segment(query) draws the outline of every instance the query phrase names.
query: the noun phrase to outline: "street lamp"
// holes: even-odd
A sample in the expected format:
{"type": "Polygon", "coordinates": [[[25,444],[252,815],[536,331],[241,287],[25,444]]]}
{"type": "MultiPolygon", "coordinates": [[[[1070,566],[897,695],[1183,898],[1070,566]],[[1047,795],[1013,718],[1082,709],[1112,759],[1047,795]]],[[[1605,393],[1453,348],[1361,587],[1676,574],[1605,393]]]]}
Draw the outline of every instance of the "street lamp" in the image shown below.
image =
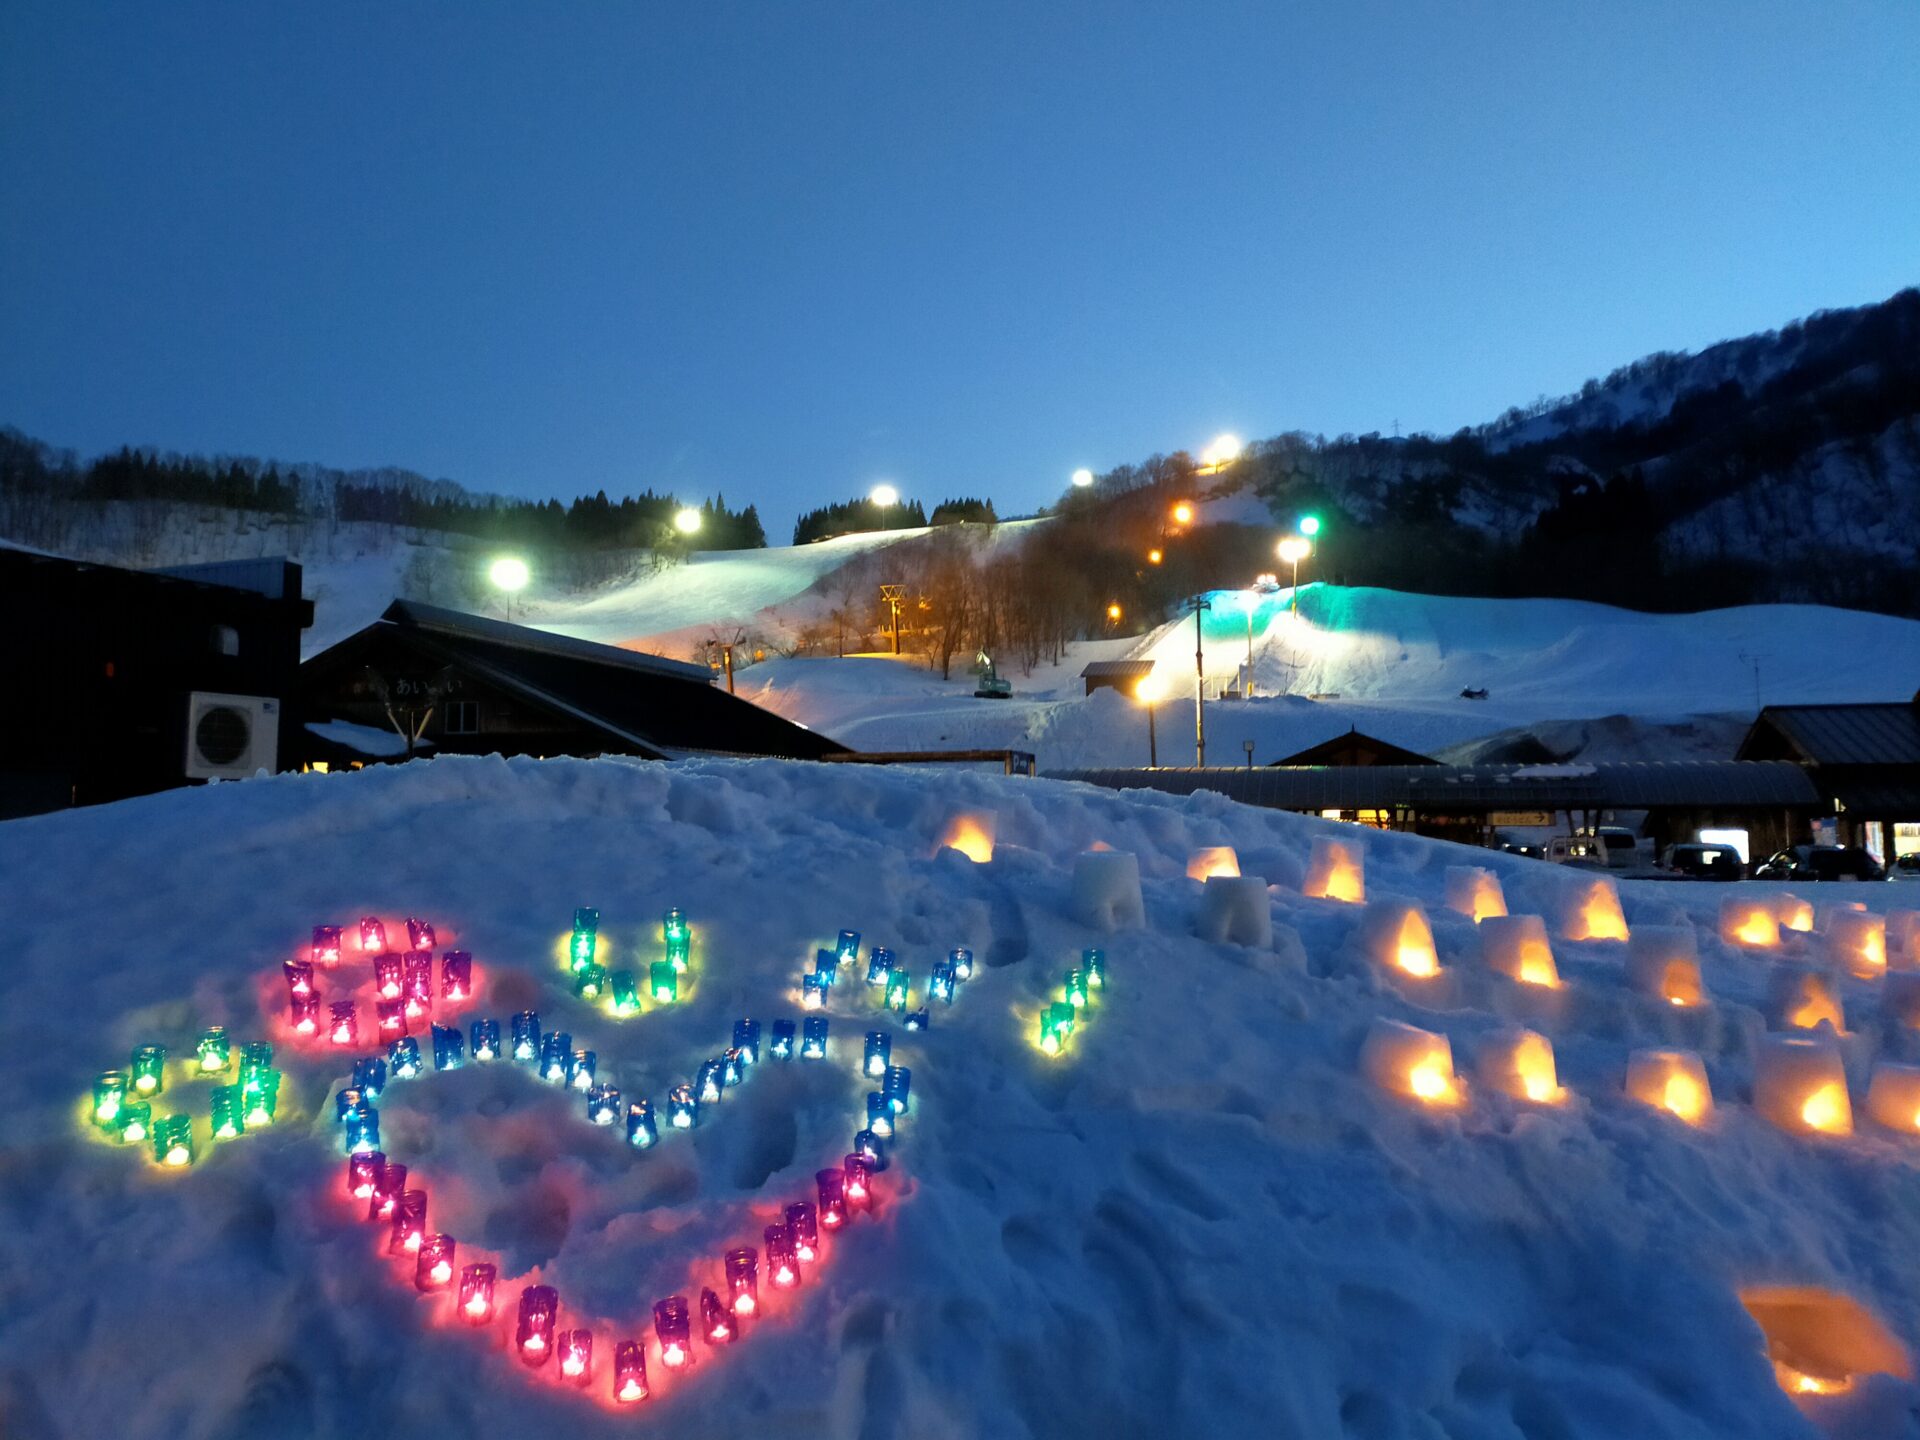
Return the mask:
{"type": "Polygon", "coordinates": [[[1238,437],[1228,433],[1222,433],[1202,452],[1203,473],[1216,473],[1239,458],[1243,447],[1238,437]]]}
{"type": "Polygon", "coordinates": [[[1311,539],[1319,534],[1322,524],[1319,518],[1313,515],[1304,515],[1298,522],[1298,529],[1300,534],[1311,539]]]}
{"type": "Polygon", "coordinates": [[[530,582],[530,571],[525,561],[513,556],[497,557],[491,564],[488,573],[490,582],[498,589],[509,592],[515,592],[524,588],[530,582]]]}
{"type": "Polygon", "coordinates": [[[1117,625],[1123,617],[1123,610],[1119,603],[1115,602],[1109,604],[1106,609],[1107,618],[1110,624],[1117,625]]]}
{"type": "Polygon", "coordinates": [[[702,516],[699,510],[691,507],[685,507],[677,511],[673,518],[673,526],[681,535],[692,536],[702,528],[702,516]]]}
{"type": "Polygon", "coordinates": [[[883,510],[896,505],[899,501],[899,493],[896,487],[887,483],[881,483],[871,488],[868,498],[870,503],[883,510]]]}
{"type": "Polygon", "coordinates": [[[1292,591],[1290,595],[1290,609],[1297,612],[1297,594],[1299,582],[1299,563],[1312,553],[1312,543],[1302,536],[1290,536],[1281,540],[1277,546],[1278,558],[1292,566],[1292,591]]]}
{"type": "Polygon", "coordinates": [[[1093,486],[1095,478],[1093,472],[1087,468],[1079,468],[1072,473],[1071,482],[1074,487],[1083,489],[1093,486]]]}
{"type": "Polygon", "coordinates": [[[1135,696],[1145,707],[1148,719],[1150,760],[1150,768],[1157,768],[1157,739],[1155,731],[1155,706],[1164,693],[1164,683],[1150,672],[1138,681],[1135,688],[1135,696]]]}
{"type": "Polygon", "coordinates": [[[1190,597],[1184,604],[1194,615],[1196,634],[1196,766],[1204,769],[1205,761],[1204,700],[1204,668],[1202,614],[1212,608],[1211,603],[1203,594],[1190,597]]]}
{"type": "Polygon", "coordinates": [[[1259,604],[1259,596],[1257,592],[1248,592],[1241,601],[1245,616],[1247,631],[1247,662],[1242,687],[1243,698],[1253,699],[1254,647],[1253,616],[1259,604]]]}
{"type": "Polygon", "coordinates": [[[1176,524],[1183,526],[1190,525],[1193,521],[1195,512],[1193,506],[1188,501],[1181,501],[1172,506],[1171,517],[1176,524]]]}
{"type": "Polygon", "coordinates": [[[1162,550],[1156,547],[1149,550],[1147,554],[1147,559],[1149,563],[1156,566],[1161,564],[1163,560],[1163,554],[1162,550]]]}

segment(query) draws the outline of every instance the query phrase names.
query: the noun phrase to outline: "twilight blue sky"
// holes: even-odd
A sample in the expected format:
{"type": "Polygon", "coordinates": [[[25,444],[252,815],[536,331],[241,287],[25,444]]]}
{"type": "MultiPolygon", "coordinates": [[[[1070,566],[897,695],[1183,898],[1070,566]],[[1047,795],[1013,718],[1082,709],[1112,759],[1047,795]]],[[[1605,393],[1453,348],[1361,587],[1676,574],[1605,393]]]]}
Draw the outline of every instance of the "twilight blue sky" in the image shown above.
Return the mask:
{"type": "Polygon", "coordinates": [[[409,469],[536,496],[662,488],[757,502],[777,543],[797,510],[891,479],[912,496],[987,493],[1008,513],[1050,500],[1074,466],[1106,467],[1213,435],[1457,428],[1657,349],[1689,348],[1920,283],[1920,4],[1480,0],[1457,4],[858,0],[288,5],[5,0],[0,5],[0,421],[89,454],[121,443],[409,469]]]}

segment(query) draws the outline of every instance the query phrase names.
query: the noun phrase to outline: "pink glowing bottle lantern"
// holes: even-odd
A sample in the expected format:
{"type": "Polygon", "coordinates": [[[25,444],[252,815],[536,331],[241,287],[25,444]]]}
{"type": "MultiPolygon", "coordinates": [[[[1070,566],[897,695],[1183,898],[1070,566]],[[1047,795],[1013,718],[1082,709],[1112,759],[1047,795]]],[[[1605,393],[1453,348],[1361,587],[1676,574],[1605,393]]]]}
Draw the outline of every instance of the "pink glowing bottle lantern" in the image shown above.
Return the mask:
{"type": "Polygon", "coordinates": [[[388,1042],[405,1037],[410,1033],[403,1001],[396,999],[376,999],[375,1004],[377,1029],[380,1039],[388,1042]]]}
{"type": "Polygon", "coordinates": [[[689,1364],[691,1357],[691,1327],[689,1306],[685,1296],[675,1295],[656,1302],[654,1309],[655,1328],[663,1364],[672,1369],[680,1369],[689,1364]]]}
{"type": "Polygon", "coordinates": [[[310,960],[291,959],[283,962],[283,974],[286,980],[290,997],[306,996],[314,993],[314,963],[310,960]]]}
{"type": "Polygon", "coordinates": [[[757,1253],[753,1247],[738,1247],[727,1251],[724,1257],[725,1276],[732,1310],[736,1317],[744,1317],[754,1314],[758,1307],[757,1284],[757,1253]]]}
{"type": "Polygon", "coordinates": [[[412,1255],[419,1251],[426,1237],[427,1194],[420,1190],[408,1190],[400,1195],[394,1208],[389,1243],[389,1255],[412,1255]]]}
{"type": "Polygon", "coordinates": [[[558,1341],[561,1375],[570,1382],[583,1388],[590,1380],[593,1344],[592,1332],[582,1327],[561,1332],[558,1341]]]}
{"type": "Polygon", "coordinates": [[[378,1184],[381,1172],[385,1165],[385,1155],[378,1151],[369,1151],[349,1155],[347,1166],[347,1185],[349,1196],[359,1200],[371,1200],[378,1184]]]}
{"type": "Polygon", "coordinates": [[[472,994],[472,956],[467,952],[455,950],[444,953],[441,963],[441,997],[453,1004],[464,1003],[472,994]]]}
{"type": "Polygon", "coordinates": [[[546,1363],[554,1348],[554,1337],[558,1308],[557,1292],[550,1286],[534,1285],[524,1290],[520,1298],[515,1343],[524,1363],[535,1368],[546,1363]]]}
{"type": "Polygon", "coordinates": [[[816,1174],[818,1224],[825,1230],[832,1231],[841,1228],[847,1220],[847,1205],[845,1191],[845,1172],[837,1168],[820,1170],[816,1174]]]}
{"type": "Polygon", "coordinates": [[[352,1000],[330,1002],[329,1040],[333,1046],[343,1048],[357,1048],[359,1040],[356,1006],[352,1000]]]}
{"type": "Polygon", "coordinates": [[[363,954],[378,955],[385,953],[387,948],[384,925],[377,917],[366,916],[359,923],[360,948],[363,954]]]}
{"type": "Polygon", "coordinates": [[[408,1166],[389,1161],[379,1168],[369,1202],[368,1221],[390,1220],[396,1212],[401,1196],[405,1194],[408,1166]]]}
{"type": "Polygon", "coordinates": [[[419,951],[431,951],[438,947],[434,926],[430,922],[410,917],[405,922],[410,950],[419,951]]]}
{"type": "Polygon", "coordinates": [[[798,1286],[801,1278],[800,1265],[790,1231],[785,1222],[766,1226],[764,1234],[765,1250],[770,1283],[777,1289],[791,1289],[798,1286]]]}
{"type": "Polygon", "coordinates": [[[700,1300],[703,1333],[711,1345],[731,1344],[738,1338],[735,1319],[715,1291],[711,1287],[702,1289],[700,1300]]]}
{"type": "Polygon", "coordinates": [[[397,1000],[402,996],[404,987],[404,963],[399,953],[386,953],[376,957],[374,961],[374,973],[376,990],[380,999],[397,1000]]]}
{"type": "Polygon", "coordinates": [[[320,1027],[320,998],[316,992],[303,995],[290,995],[289,1000],[289,1021],[296,1034],[307,1036],[317,1035],[320,1027]]]}
{"type": "Polygon", "coordinates": [[[646,1399],[650,1396],[644,1346],[639,1340],[627,1339],[616,1343],[614,1355],[614,1396],[617,1403],[632,1404],[646,1399]]]}
{"type": "Polygon", "coordinates": [[[457,1300],[460,1316],[468,1325],[481,1326],[491,1320],[494,1313],[494,1294],[497,1277],[496,1267],[487,1261],[466,1265],[462,1272],[457,1300]]]}
{"type": "Polygon", "coordinates": [[[448,1288],[452,1282],[455,1272],[456,1241],[449,1235],[435,1234],[424,1238],[420,1244],[416,1263],[415,1284],[417,1289],[423,1292],[436,1291],[448,1288]]]}

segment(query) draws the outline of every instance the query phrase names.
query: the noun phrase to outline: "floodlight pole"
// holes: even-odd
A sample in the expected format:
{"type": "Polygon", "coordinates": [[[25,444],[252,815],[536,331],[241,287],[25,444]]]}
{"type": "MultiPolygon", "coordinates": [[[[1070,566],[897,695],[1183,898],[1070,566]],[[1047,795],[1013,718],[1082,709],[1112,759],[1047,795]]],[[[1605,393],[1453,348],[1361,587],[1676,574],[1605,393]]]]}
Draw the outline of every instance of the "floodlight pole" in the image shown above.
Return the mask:
{"type": "Polygon", "coordinates": [[[1202,595],[1195,595],[1184,602],[1194,615],[1196,630],[1196,767],[1205,768],[1204,690],[1204,669],[1202,613],[1212,608],[1211,603],[1202,595]]]}
{"type": "Polygon", "coordinates": [[[892,636],[892,654],[898,656],[900,652],[899,616],[903,593],[903,585],[895,584],[881,584],[880,593],[883,601],[890,608],[892,636]]]}

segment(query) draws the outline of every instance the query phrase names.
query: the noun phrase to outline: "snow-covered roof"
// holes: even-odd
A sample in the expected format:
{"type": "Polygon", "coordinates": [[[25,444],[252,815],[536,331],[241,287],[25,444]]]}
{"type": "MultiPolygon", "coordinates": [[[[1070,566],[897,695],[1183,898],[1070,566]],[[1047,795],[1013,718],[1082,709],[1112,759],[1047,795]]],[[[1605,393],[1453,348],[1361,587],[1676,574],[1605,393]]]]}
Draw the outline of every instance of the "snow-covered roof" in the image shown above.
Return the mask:
{"type": "Polygon", "coordinates": [[[416,602],[396,599],[382,616],[382,621],[432,632],[475,639],[507,647],[710,683],[713,675],[707,667],[634,650],[611,646],[416,602]]]}

